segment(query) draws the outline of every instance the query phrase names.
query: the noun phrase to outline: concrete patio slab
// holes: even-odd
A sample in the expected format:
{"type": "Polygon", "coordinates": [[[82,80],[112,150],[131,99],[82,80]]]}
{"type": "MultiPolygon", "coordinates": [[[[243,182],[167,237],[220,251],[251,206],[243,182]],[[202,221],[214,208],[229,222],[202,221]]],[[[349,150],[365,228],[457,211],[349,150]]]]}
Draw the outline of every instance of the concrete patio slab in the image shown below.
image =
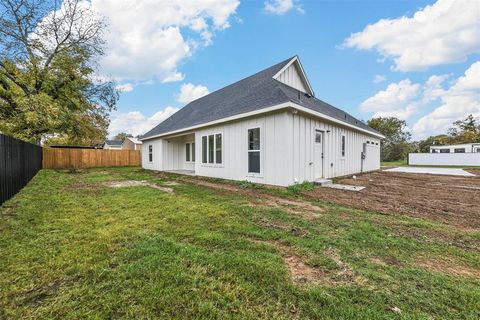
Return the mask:
{"type": "Polygon", "coordinates": [[[394,168],[388,169],[382,171],[390,172],[409,173],[440,175],[463,176],[475,176],[475,175],[466,171],[462,169],[454,168],[442,168],[422,167],[398,167],[394,168]]]}
{"type": "Polygon", "coordinates": [[[363,186],[357,186],[341,184],[326,184],[328,185],[324,185],[321,187],[336,189],[350,191],[358,192],[366,188],[363,186]]]}

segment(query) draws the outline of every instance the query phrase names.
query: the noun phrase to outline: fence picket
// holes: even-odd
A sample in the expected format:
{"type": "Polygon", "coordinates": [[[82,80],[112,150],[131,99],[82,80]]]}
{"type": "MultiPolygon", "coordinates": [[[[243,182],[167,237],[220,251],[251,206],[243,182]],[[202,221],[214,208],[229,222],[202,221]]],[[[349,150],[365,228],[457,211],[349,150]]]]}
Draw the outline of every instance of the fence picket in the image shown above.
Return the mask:
{"type": "Polygon", "coordinates": [[[130,166],[141,166],[140,150],[112,150],[96,149],[52,148],[45,147],[47,148],[43,148],[43,168],[48,169],[88,168],[99,167],[130,166]]]}

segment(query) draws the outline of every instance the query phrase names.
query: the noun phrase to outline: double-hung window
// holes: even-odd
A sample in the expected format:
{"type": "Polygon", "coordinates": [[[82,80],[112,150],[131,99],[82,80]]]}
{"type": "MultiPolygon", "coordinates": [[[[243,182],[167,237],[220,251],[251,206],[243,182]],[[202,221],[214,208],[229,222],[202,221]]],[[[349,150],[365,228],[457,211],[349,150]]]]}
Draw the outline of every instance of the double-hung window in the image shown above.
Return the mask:
{"type": "Polygon", "coordinates": [[[185,147],[186,153],[186,162],[190,162],[191,160],[191,150],[190,143],[186,143],[186,149],[185,147]]]}
{"type": "Polygon", "coordinates": [[[260,169],[261,167],[260,163],[261,159],[260,155],[261,151],[260,134],[260,128],[253,128],[248,130],[248,173],[260,173],[260,169]]]}
{"type": "Polygon", "coordinates": [[[193,142],[189,143],[186,143],[185,148],[185,158],[186,162],[195,162],[195,143],[193,142]]]}
{"type": "Polygon", "coordinates": [[[207,164],[222,164],[223,159],[222,154],[222,136],[221,132],[216,134],[213,134],[205,136],[202,136],[202,163],[207,164]]]}
{"type": "Polygon", "coordinates": [[[149,145],[148,148],[149,162],[153,162],[153,146],[151,145],[149,145]]]}

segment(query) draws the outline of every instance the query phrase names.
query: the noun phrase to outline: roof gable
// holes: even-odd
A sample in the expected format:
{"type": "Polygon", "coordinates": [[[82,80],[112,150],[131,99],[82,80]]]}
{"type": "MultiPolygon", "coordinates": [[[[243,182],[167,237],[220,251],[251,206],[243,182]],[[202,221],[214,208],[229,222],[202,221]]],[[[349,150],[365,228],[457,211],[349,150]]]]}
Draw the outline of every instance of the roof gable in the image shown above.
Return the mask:
{"type": "Polygon", "coordinates": [[[289,63],[285,65],[282,69],[273,76],[274,79],[279,81],[289,86],[305,93],[309,94],[313,96],[314,92],[310,85],[309,81],[299,60],[297,56],[296,56],[291,59],[289,63]]]}

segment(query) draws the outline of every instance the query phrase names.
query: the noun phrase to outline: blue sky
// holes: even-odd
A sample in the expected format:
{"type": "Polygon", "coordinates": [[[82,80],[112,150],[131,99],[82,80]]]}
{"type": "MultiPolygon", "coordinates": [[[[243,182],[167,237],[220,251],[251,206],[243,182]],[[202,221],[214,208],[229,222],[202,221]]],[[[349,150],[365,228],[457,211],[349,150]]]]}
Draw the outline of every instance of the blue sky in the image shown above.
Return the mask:
{"type": "Polygon", "coordinates": [[[118,7],[110,0],[94,0],[93,5],[103,14],[111,18],[111,27],[115,34],[110,40],[105,63],[105,72],[116,79],[122,89],[117,112],[112,114],[111,135],[123,131],[140,134],[186,104],[189,100],[218,89],[296,54],[299,55],[317,97],[345,110],[360,119],[367,120],[374,116],[397,116],[407,121],[409,128],[417,139],[433,134],[442,133],[454,121],[471,113],[480,116],[480,63],[475,64],[480,58],[480,3],[473,1],[367,1],[297,1],[287,0],[253,1],[222,0],[215,8],[203,0],[192,9],[183,1],[171,1],[171,8],[158,8],[166,14],[151,15],[156,9],[147,5],[137,6],[132,16],[132,6],[118,7]],[[144,22],[139,26],[131,24],[140,20],[144,22]],[[114,58],[121,56],[122,65],[114,58]]]}

